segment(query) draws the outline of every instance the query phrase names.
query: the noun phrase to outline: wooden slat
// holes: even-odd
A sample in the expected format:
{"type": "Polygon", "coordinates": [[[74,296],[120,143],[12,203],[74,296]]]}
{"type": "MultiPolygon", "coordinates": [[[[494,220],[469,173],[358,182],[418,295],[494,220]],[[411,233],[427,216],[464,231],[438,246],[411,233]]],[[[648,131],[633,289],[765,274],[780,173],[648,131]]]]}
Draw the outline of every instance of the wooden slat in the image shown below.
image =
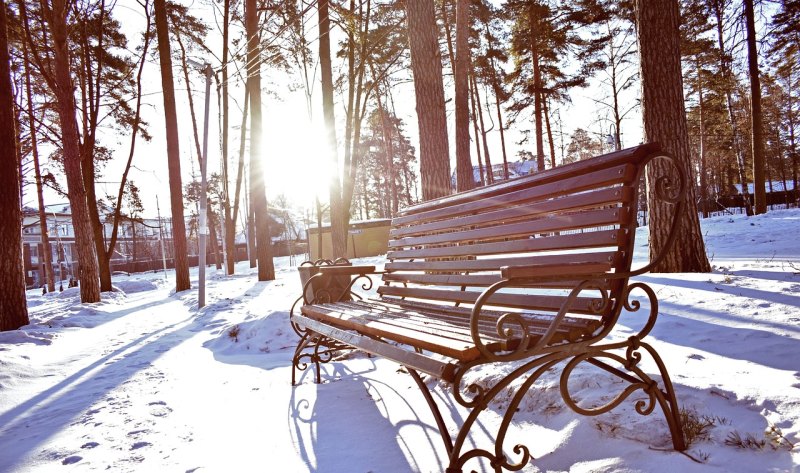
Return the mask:
{"type": "MultiPolygon", "coordinates": [[[[473,304],[481,294],[480,292],[410,287],[382,286],[378,288],[378,294],[400,297],[473,304]]],[[[487,304],[494,306],[498,306],[537,310],[558,311],[566,300],[566,297],[558,296],[496,293],[488,299],[487,304]]],[[[577,313],[594,314],[589,308],[591,303],[596,301],[596,298],[578,297],[574,301],[568,312],[577,313]]]]}
{"type": "MultiPolygon", "coordinates": [[[[425,314],[438,314],[438,317],[451,317],[463,319],[467,325],[472,313],[472,308],[448,306],[419,301],[406,300],[389,297],[378,299],[370,299],[365,302],[374,307],[384,307],[389,310],[405,313],[416,311],[425,314]]],[[[568,315],[564,317],[560,325],[566,329],[584,329],[589,325],[596,327],[600,320],[598,316],[583,316],[577,317],[568,315]]],[[[521,313],[530,324],[548,327],[553,318],[553,313],[537,313],[526,311],[521,313]]],[[[508,312],[482,308],[481,313],[481,321],[488,324],[488,330],[496,330],[496,321],[508,312]]],[[[352,302],[338,304],[352,304],[352,302]]]]}
{"type": "Polygon", "coordinates": [[[437,231],[485,225],[495,222],[509,222],[525,218],[532,218],[558,211],[569,211],[619,203],[627,203],[631,201],[634,192],[632,187],[626,186],[572,195],[563,198],[540,201],[533,204],[529,201],[522,199],[512,202],[516,206],[457,218],[429,222],[422,220],[412,226],[400,227],[393,227],[390,231],[390,237],[397,238],[425,234],[437,231]]]}
{"type": "Polygon", "coordinates": [[[502,277],[507,279],[518,278],[552,277],[557,276],[573,276],[577,279],[581,279],[580,275],[589,276],[595,276],[602,275],[610,268],[602,263],[575,263],[566,265],[542,265],[513,266],[501,268],[502,277]]]}
{"type": "Polygon", "coordinates": [[[416,249],[397,251],[390,251],[386,257],[390,259],[414,259],[418,258],[468,256],[503,254],[557,250],[566,250],[584,248],[597,248],[609,246],[619,246],[625,243],[625,230],[603,230],[574,234],[496,242],[435,248],[416,249]]]}
{"type": "Polygon", "coordinates": [[[463,361],[473,360],[478,357],[479,352],[471,342],[457,340],[437,334],[424,332],[419,330],[390,324],[380,320],[372,320],[348,311],[327,310],[324,305],[302,306],[302,313],[307,316],[338,327],[357,331],[363,334],[382,338],[386,338],[463,361]]]}
{"type": "Polygon", "coordinates": [[[528,221],[482,228],[414,237],[408,237],[389,241],[389,248],[396,248],[468,241],[494,240],[524,236],[548,232],[556,232],[611,225],[618,225],[627,220],[627,209],[623,207],[587,211],[541,218],[528,221]]]}
{"type": "Polygon", "coordinates": [[[459,216],[513,205],[515,201],[540,199],[548,197],[552,198],[607,186],[630,182],[636,174],[636,166],[624,164],[608,169],[602,169],[592,173],[572,176],[568,179],[560,180],[540,185],[528,187],[513,192],[496,194],[489,198],[475,199],[470,196],[462,201],[454,201],[453,205],[394,218],[392,222],[394,226],[406,225],[421,221],[428,221],[459,216]]]}
{"type": "Polygon", "coordinates": [[[315,332],[366,352],[381,356],[401,364],[442,379],[449,382],[453,381],[455,370],[455,364],[446,362],[408,350],[352,332],[346,331],[297,314],[291,319],[300,326],[305,327],[315,332]]]}
{"type": "MultiPolygon", "coordinates": [[[[386,300],[372,300],[365,301],[337,303],[326,306],[348,312],[352,312],[363,315],[365,319],[374,320],[379,319],[389,325],[394,325],[453,338],[468,343],[472,343],[470,324],[471,313],[457,307],[431,309],[423,306],[391,304],[386,300]],[[364,316],[365,311],[370,314],[364,316]]],[[[557,343],[567,340],[576,340],[590,333],[601,324],[599,319],[579,319],[567,316],[559,325],[555,335],[551,341],[557,343]]],[[[495,311],[482,311],[478,326],[482,341],[492,350],[508,345],[509,341],[499,337],[497,333],[497,324],[500,317],[506,313],[495,311]]],[[[553,314],[543,314],[521,313],[520,316],[525,320],[530,336],[542,336],[553,322],[553,314]]],[[[519,342],[511,339],[511,345],[515,345],[519,342]]],[[[386,338],[393,338],[387,330],[386,338]]]]}
{"type": "Polygon", "coordinates": [[[591,263],[599,263],[606,262],[615,267],[624,255],[618,251],[598,251],[594,252],[573,253],[553,255],[503,257],[465,260],[403,261],[391,261],[386,263],[384,269],[391,272],[396,271],[483,271],[498,270],[504,266],[544,264],[565,264],[582,262],[591,263]]]}
{"type": "Polygon", "coordinates": [[[392,273],[384,276],[382,280],[392,282],[424,284],[433,285],[482,287],[488,286],[502,280],[500,274],[467,275],[459,274],[435,274],[413,273],[392,273]]]}
{"type": "Polygon", "coordinates": [[[482,187],[477,189],[432,200],[404,209],[399,215],[404,216],[417,214],[444,206],[449,206],[458,201],[481,199],[501,193],[506,193],[516,189],[553,181],[574,175],[590,173],[598,169],[606,168],[624,163],[632,163],[637,164],[643,161],[649,155],[660,152],[660,145],[653,143],[643,145],[607,154],[588,160],[576,162],[539,172],[535,174],[521,177],[490,186],[482,187]]]}

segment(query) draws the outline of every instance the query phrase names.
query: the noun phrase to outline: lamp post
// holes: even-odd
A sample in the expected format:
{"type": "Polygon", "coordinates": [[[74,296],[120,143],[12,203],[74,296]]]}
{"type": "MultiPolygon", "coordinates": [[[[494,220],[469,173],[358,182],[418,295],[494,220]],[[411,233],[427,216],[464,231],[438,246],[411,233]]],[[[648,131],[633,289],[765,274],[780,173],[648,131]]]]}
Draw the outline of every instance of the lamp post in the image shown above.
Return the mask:
{"type": "MultiPolygon", "coordinates": [[[[206,251],[208,231],[207,216],[207,183],[206,174],[208,158],[208,135],[211,80],[213,73],[210,63],[205,63],[202,67],[202,71],[205,75],[206,79],[204,121],[203,154],[201,158],[201,179],[199,221],[199,225],[198,234],[199,238],[198,285],[198,308],[205,307],[205,279],[206,251]]],[[[197,67],[201,66],[195,62],[190,60],[188,61],[197,67]]]]}

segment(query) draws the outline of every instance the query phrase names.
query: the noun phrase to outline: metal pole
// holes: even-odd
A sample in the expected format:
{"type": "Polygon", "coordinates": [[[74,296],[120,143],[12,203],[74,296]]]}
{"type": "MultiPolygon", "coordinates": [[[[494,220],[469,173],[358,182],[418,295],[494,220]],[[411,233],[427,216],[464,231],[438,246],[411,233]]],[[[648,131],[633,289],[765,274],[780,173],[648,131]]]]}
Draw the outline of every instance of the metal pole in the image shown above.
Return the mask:
{"type": "Polygon", "coordinates": [[[164,239],[164,233],[162,227],[162,223],[158,198],[156,195],[157,208],[157,212],[159,224],[159,237],[160,245],[162,256],[162,260],[164,276],[165,281],[167,278],[167,268],[165,252],[164,239]]]}
{"type": "Polygon", "coordinates": [[[201,161],[201,187],[199,221],[199,281],[198,308],[205,307],[205,276],[206,254],[206,245],[208,232],[207,219],[207,184],[206,175],[208,156],[208,133],[209,119],[210,97],[211,78],[213,72],[210,64],[206,63],[204,66],[204,72],[206,76],[206,88],[204,120],[203,155],[201,161]]]}

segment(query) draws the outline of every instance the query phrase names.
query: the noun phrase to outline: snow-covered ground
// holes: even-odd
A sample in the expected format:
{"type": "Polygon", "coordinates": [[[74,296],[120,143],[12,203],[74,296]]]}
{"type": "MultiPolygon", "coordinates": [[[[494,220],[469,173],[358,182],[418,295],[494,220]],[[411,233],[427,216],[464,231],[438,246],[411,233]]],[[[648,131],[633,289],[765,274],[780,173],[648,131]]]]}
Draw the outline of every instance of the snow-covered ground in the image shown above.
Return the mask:
{"type": "MultiPolygon", "coordinates": [[[[300,291],[296,270],[278,258],[276,281],[260,283],[245,262],[237,267],[237,276],[227,277],[210,269],[206,307],[198,311],[196,290],[175,294],[161,273],[114,278],[118,292],[104,294],[101,304],[80,305],[77,288],[42,296],[39,290],[29,292],[31,324],[19,330],[0,334],[0,472],[101,471],[239,472],[250,471],[311,472],[441,472],[445,454],[432,417],[411,378],[391,362],[353,354],[323,366],[323,384],[316,385],[307,371],[298,387],[290,386],[291,358],[297,337],[288,325],[288,309],[300,291]]],[[[519,408],[507,443],[509,455],[514,442],[526,442],[536,458],[523,471],[624,472],[800,472],[800,210],[785,210],[757,217],[717,217],[701,222],[714,271],[709,274],[651,274],[639,278],[657,291],[662,312],[650,340],[663,356],[673,378],[680,403],[707,427],[685,455],[670,450],[667,427],[659,410],[644,418],[633,411],[634,396],[609,414],[584,418],[567,409],[559,397],[555,373],[544,376],[519,408]]],[[[591,370],[576,370],[574,395],[585,400],[608,398],[619,392],[619,385],[591,370]]],[[[477,443],[498,428],[505,399],[498,400],[472,436],[477,443]]],[[[465,415],[442,384],[434,388],[449,421],[465,415]]],[[[619,336],[634,332],[642,320],[632,313],[622,319],[619,336]]],[[[638,235],[637,260],[644,258],[646,234],[638,235]]]]}

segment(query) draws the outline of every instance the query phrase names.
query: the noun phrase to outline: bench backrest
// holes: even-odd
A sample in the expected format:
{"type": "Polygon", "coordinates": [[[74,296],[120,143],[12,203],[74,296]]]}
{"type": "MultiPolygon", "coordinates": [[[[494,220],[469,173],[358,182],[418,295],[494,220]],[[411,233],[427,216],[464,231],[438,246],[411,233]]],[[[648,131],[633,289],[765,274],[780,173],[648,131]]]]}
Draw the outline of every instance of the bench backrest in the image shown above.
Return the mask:
{"type": "MultiPolygon", "coordinates": [[[[383,285],[377,291],[384,297],[470,307],[485,288],[501,279],[501,267],[544,263],[568,271],[577,264],[589,264],[601,271],[625,272],[630,269],[634,239],[642,164],[658,149],[657,145],[644,145],[426,202],[406,209],[393,219],[383,285]]],[[[573,281],[560,281],[547,283],[512,286],[499,291],[489,299],[490,308],[506,311],[554,312],[559,310],[573,281]]],[[[604,321],[615,304],[606,304],[599,314],[592,305],[598,303],[599,292],[577,299],[570,314],[604,321]]],[[[627,281],[611,281],[611,299],[618,298],[627,281]]]]}

